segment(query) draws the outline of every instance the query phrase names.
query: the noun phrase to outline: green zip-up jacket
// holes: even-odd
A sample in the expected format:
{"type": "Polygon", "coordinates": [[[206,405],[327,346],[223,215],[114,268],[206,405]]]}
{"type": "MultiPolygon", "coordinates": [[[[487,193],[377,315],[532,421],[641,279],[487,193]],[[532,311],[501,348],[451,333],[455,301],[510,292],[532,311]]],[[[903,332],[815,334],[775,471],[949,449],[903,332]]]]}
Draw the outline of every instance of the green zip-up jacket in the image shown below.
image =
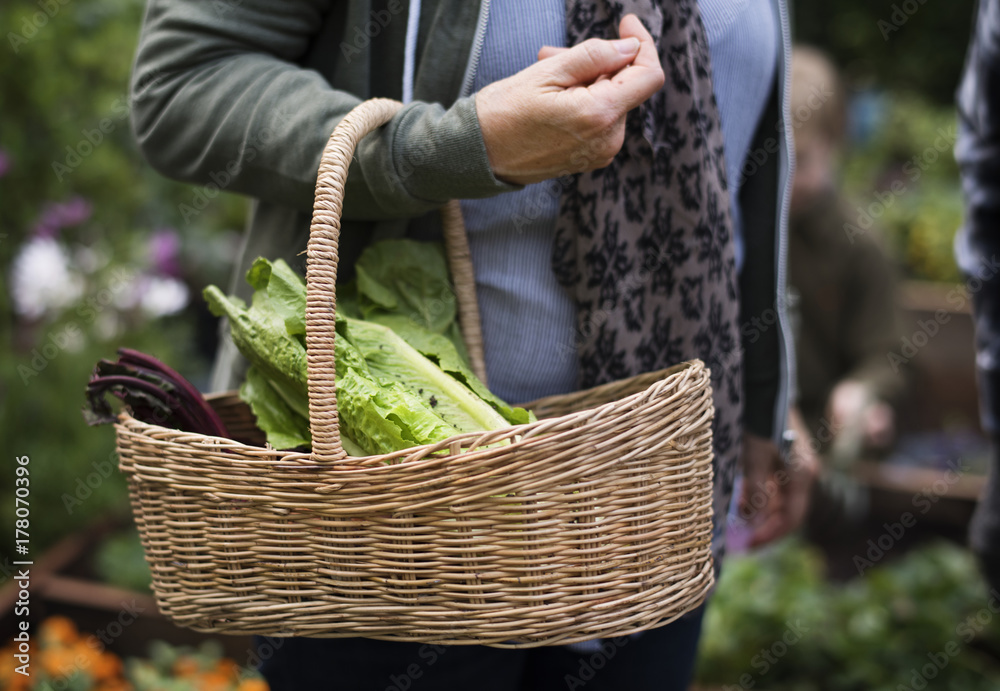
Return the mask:
{"type": "MultiPolygon", "coordinates": [[[[133,73],[133,123],[138,142],[152,166],[169,177],[245,194],[257,200],[248,233],[255,250],[300,251],[299,233],[309,225],[319,159],[333,129],[346,112],[371,97],[401,98],[403,54],[407,20],[405,2],[275,2],[271,0],[219,0],[204,2],[150,0],[133,73]]],[[[423,3],[421,34],[436,39],[418,44],[413,100],[379,133],[362,141],[347,183],[342,238],[346,253],[372,235],[373,222],[410,218],[432,211],[449,199],[485,197],[515,188],[493,177],[479,128],[473,96],[460,97],[480,8],[467,0],[428,0],[423,3]]]]}
{"type": "MultiPolygon", "coordinates": [[[[152,166],[169,177],[247,195],[255,200],[230,291],[247,298],[248,291],[241,278],[256,256],[282,257],[302,269],[319,161],[330,134],[341,118],[361,101],[374,97],[401,99],[409,6],[404,0],[284,0],[150,0],[137,52],[132,82],[132,123],[138,143],[152,166]]],[[[413,99],[387,125],[360,143],[347,183],[340,241],[339,276],[348,276],[360,249],[374,238],[433,232],[437,208],[450,198],[482,198],[519,188],[497,180],[491,172],[470,90],[489,3],[475,0],[423,0],[414,54],[413,99]]],[[[743,304],[754,315],[778,304],[775,221],[780,193],[777,156],[772,156],[773,174],[755,175],[768,198],[758,230],[747,224],[747,266],[763,253],[743,304]]],[[[783,427],[780,335],[775,330],[757,337],[745,357],[753,377],[746,407],[761,419],[747,423],[764,437],[783,427]]],[[[234,347],[225,339],[213,389],[235,388],[234,347]]],[[[774,136],[773,120],[761,134],[774,136]]]]}

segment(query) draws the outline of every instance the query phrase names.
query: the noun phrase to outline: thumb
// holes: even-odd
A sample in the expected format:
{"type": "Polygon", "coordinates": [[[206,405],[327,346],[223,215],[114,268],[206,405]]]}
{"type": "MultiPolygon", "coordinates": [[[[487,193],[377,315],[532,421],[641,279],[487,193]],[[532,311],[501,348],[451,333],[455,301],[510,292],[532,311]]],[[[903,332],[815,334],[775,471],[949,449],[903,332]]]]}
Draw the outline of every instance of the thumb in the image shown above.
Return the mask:
{"type": "Polygon", "coordinates": [[[545,65],[555,85],[565,88],[589,84],[601,76],[615,73],[631,63],[639,53],[640,41],[635,36],[623,39],[611,40],[589,39],[569,49],[550,56],[538,64],[545,65]]]}

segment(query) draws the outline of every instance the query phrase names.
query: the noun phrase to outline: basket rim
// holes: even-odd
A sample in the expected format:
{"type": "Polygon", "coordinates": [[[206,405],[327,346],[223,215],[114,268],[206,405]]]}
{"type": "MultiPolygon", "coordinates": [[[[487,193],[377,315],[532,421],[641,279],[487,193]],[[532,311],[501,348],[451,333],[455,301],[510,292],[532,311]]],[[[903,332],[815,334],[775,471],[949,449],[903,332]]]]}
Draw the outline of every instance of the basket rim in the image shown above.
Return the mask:
{"type": "MultiPolygon", "coordinates": [[[[645,388],[618,399],[558,416],[484,432],[465,432],[439,442],[411,447],[389,453],[360,457],[348,457],[337,460],[318,461],[310,451],[283,450],[249,444],[230,438],[207,435],[170,428],[136,419],[123,409],[114,427],[143,430],[144,434],[170,438],[170,442],[203,445],[214,450],[231,449],[259,456],[270,463],[291,463],[297,470],[324,469],[390,472],[392,468],[404,464],[441,462],[460,456],[466,461],[496,451],[495,443],[509,441],[508,447],[513,448],[526,444],[569,420],[593,417],[595,412],[628,404],[650,395],[655,387],[666,388],[680,379],[699,376],[708,384],[710,372],[701,360],[695,358],[658,371],[640,374],[636,377],[656,377],[645,388]]],[[[231,395],[235,392],[222,392],[205,397],[209,401],[231,395]]],[[[677,390],[671,395],[684,395],[683,391],[677,390]]],[[[571,433],[569,429],[556,434],[571,433]]],[[[709,413],[715,408],[710,404],[709,413]]]]}

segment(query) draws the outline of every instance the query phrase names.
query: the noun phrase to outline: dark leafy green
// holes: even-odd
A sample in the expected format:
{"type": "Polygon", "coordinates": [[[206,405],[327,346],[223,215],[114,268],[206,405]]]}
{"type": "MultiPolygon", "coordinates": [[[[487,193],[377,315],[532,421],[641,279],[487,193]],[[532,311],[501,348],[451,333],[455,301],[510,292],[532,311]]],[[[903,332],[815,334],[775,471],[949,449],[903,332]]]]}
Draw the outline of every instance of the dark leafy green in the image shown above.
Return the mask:
{"type": "Polygon", "coordinates": [[[176,429],[214,436],[227,436],[226,429],[220,418],[194,386],[174,370],[155,358],[135,350],[121,348],[117,362],[102,360],[97,363],[86,390],[86,405],[82,412],[89,425],[110,424],[116,422],[116,416],[106,397],[110,393],[126,404],[135,418],[142,421],[176,429]]]}

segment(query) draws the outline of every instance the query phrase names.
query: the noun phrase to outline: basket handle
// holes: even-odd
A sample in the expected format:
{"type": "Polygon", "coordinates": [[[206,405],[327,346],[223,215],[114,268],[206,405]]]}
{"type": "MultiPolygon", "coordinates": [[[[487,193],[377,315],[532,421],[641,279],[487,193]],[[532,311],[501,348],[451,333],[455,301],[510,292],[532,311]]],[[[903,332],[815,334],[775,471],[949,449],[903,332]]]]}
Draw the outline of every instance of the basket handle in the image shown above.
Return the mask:
{"type": "MultiPolygon", "coordinates": [[[[345,184],[355,149],[362,138],[389,121],[404,104],[397,101],[379,98],[363,102],[347,114],[331,134],[320,163],[307,251],[307,269],[306,340],[309,410],[312,435],[312,460],[316,462],[338,461],[346,457],[340,441],[336,394],[334,350],[338,248],[345,184]]],[[[452,200],[441,209],[448,262],[455,288],[460,326],[467,346],[473,371],[485,382],[483,346],[471,256],[458,201],[452,200]]]]}

